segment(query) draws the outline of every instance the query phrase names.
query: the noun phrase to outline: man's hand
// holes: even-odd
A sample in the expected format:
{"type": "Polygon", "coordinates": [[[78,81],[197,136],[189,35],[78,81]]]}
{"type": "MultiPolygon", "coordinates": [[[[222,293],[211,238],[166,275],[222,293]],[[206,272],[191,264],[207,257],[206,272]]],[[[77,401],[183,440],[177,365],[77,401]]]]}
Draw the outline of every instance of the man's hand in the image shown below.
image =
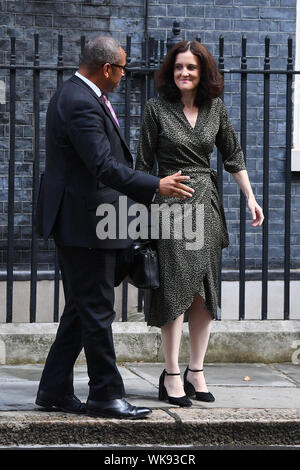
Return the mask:
{"type": "Polygon", "coordinates": [[[176,173],[161,179],[159,185],[159,194],[166,196],[170,196],[177,197],[183,199],[187,197],[192,197],[192,193],[194,193],[194,190],[188,186],[187,186],[181,182],[190,180],[190,176],[181,176],[181,170],[176,173]]]}

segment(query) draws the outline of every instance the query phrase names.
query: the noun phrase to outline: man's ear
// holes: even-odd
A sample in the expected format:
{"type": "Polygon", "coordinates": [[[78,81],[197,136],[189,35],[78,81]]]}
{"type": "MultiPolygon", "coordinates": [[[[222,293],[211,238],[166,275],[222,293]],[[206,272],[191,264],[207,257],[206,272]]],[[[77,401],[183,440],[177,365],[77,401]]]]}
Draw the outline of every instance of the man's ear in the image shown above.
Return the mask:
{"type": "Polygon", "coordinates": [[[105,77],[108,78],[109,78],[109,69],[110,65],[109,63],[105,63],[103,66],[103,72],[105,77]]]}

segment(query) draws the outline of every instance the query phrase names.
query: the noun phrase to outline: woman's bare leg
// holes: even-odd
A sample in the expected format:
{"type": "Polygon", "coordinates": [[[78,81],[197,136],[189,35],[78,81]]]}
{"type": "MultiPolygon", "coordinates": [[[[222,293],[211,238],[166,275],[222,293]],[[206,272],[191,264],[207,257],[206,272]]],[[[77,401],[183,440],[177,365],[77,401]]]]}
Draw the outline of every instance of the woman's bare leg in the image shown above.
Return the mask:
{"type": "MultiPolygon", "coordinates": [[[[211,327],[211,316],[204,307],[204,299],[198,294],[197,294],[190,309],[189,316],[189,328],[190,350],[190,356],[189,369],[196,370],[203,369],[203,364],[209,340],[211,327]]],[[[187,380],[193,384],[196,391],[203,392],[208,392],[203,372],[195,373],[188,371],[187,380]]]]}
{"type": "MultiPolygon", "coordinates": [[[[180,373],[179,364],[179,353],[184,315],[181,315],[171,322],[165,325],[161,328],[163,353],[165,361],[165,370],[169,373],[180,373]]],[[[185,394],[181,378],[178,374],[178,376],[166,376],[164,382],[168,395],[172,397],[181,397],[185,394]]]]}

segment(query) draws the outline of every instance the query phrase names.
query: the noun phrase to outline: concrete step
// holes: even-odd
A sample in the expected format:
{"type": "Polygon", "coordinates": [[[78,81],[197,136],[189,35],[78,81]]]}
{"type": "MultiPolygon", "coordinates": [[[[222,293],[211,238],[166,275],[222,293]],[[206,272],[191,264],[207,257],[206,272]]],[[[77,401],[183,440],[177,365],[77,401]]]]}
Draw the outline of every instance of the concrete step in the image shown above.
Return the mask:
{"type": "Polygon", "coordinates": [[[155,409],[150,417],[135,421],[125,420],[93,418],[80,416],[67,415],[59,412],[0,412],[0,446],[17,445],[44,445],[95,444],[124,446],[125,445],[159,445],[172,446],[187,445],[191,446],[230,445],[238,446],[253,445],[300,445],[300,423],[299,410],[287,409],[276,410],[272,409],[225,409],[220,408],[210,409],[201,408],[185,409],[166,408],[155,409]]]}
{"type": "MultiPolygon", "coordinates": [[[[300,320],[236,321],[224,321],[212,321],[211,335],[206,355],[206,362],[265,362],[269,363],[280,362],[294,362],[300,364],[300,320]]],[[[57,323],[11,323],[9,324],[0,324],[0,364],[44,363],[57,331],[57,323]]],[[[161,332],[159,328],[147,326],[146,322],[113,322],[113,329],[115,348],[118,361],[132,362],[136,361],[163,362],[163,357],[161,343],[161,332]]],[[[184,324],[180,355],[180,362],[186,362],[189,358],[189,342],[188,325],[184,324]]],[[[82,353],[79,359],[84,364],[85,359],[82,353]]]]}

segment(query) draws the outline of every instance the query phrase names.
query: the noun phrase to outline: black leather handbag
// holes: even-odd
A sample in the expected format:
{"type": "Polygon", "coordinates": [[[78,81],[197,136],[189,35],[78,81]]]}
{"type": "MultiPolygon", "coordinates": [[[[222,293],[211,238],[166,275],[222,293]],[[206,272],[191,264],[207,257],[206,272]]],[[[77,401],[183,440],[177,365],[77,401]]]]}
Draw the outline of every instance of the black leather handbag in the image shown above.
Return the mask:
{"type": "Polygon", "coordinates": [[[135,241],[128,250],[120,250],[116,265],[115,284],[117,286],[124,280],[138,288],[143,289],[155,289],[159,287],[159,270],[158,255],[156,250],[150,240],[145,240],[141,241],[135,241]]]}
{"type": "Polygon", "coordinates": [[[152,246],[151,241],[138,241],[133,243],[131,247],[132,255],[132,263],[127,277],[129,282],[136,287],[144,289],[155,289],[159,287],[159,272],[158,255],[156,249],[152,246]]]}

